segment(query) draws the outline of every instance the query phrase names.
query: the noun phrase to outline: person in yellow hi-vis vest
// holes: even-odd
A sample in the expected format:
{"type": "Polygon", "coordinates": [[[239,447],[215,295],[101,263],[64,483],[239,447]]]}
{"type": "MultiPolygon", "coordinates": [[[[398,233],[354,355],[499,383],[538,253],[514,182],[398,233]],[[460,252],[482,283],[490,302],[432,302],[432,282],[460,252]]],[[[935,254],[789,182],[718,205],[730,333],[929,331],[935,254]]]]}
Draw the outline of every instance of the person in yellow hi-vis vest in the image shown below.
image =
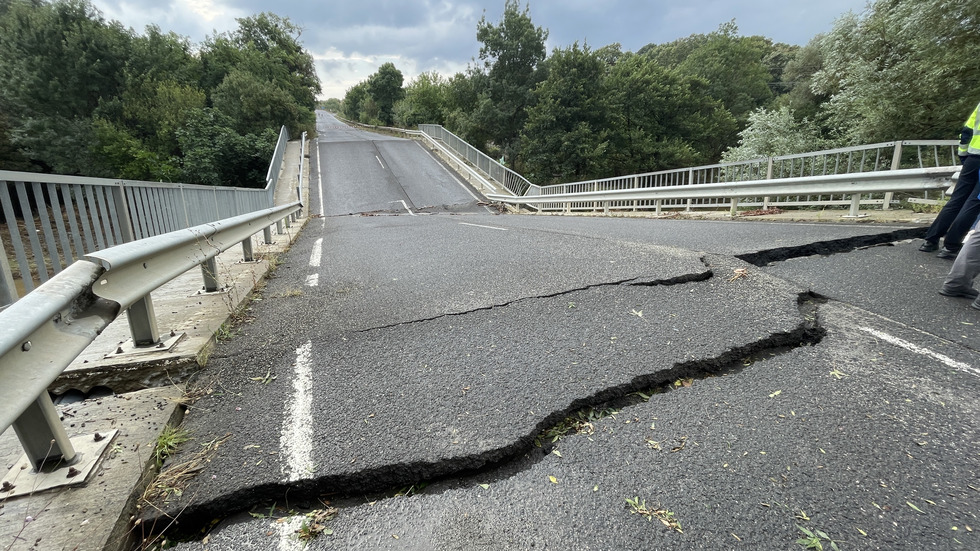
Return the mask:
{"type": "MultiPolygon", "coordinates": [[[[975,299],[969,306],[980,311],[980,293],[973,287],[973,283],[980,271],[980,230],[970,234],[957,252],[954,263],[939,293],[947,296],[971,298],[975,299]]],[[[980,221],[980,207],[968,212],[971,205],[980,205],[980,197],[976,188],[980,188],[980,121],[976,121],[978,112],[976,109],[972,117],[973,124],[970,128],[970,135],[966,145],[961,176],[957,186],[963,184],[963,174],[968,174],[969,187],[973,189],[972,195],[963,206],[947,233],[944,250],[948,249],[955,227],[972,211],[970,223],[963,232],[965,235],[970,227],[977,229],[977,225],[980,221]]],[[[963,143],[966,137],[961,137],[961,154],[963,150],[963,143]]]]}
{"type": "Polygon", "coordinates": [[[937,255],[941,258],[952,259],[956,258],[965,237],[980,214],[980,178],[980,119],[978,115],[980,104],[973,111],[962,128],[958,152],[962,165],[958,181],[951,197],[928,230],[923,244],[918,250],[926,252],[937,251],[939,239],[945,236],[943,247],[937,255]]]}

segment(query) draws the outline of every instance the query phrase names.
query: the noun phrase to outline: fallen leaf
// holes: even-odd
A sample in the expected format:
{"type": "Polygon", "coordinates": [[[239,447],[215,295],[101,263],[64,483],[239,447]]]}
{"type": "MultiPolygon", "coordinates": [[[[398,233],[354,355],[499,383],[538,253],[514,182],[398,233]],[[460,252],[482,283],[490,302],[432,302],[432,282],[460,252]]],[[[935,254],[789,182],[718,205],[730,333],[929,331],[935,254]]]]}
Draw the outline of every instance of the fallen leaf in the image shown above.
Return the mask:
{"type": "Polygon", "coordinates": [[[557,481],[556,477],[549,475],[549,480],[554,484],[558,484],[558,479],[557,481]]]}
{"type": "Polygon", "coordinates": [[[770,396],[768,397],[773,398],[781,394],[781,390],[778,390],[774,392],[768,395],[770,396]]]}

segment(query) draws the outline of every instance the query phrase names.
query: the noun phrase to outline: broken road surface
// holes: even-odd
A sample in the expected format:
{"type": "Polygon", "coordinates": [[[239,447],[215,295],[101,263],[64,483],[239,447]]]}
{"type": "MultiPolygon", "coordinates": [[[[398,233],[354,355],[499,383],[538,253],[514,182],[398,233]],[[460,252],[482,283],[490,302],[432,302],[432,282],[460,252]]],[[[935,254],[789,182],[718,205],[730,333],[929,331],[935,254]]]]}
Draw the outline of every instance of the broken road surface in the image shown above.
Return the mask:
{"type": "MultiPolygon", "coordinates": [[[[367,196],[356,204],[373,216],[330,216],[310,223],[231,340],[218,346],[183,425],[194,439],[167,463],[164,474],[193,469],[193,476],[161,491],[144,511],[144,525],[172,527],[169,535],[188,539],[177,549],[644,549],[791,548],[803,537],[854,548],[977,548],[980,442],[977,433],[979,316],[962,302],[935,294],[949,264],[914,250],[903,227],[493,216],[461,195],[438,204],[458,206],[427,215],[418,213],[413,184],[397,187],[409,170],[398,164],[381,199],[404,193],[407,209],[382,209],[367,196]],[[916,291],[898,274],[904,270],[916,273],[916,291]],[[801,256],[813,251],[817,243],[828,256],[801,256]]],[[[324,118],[316,162],[329,163],[332,147],[371,152],[371,139],[350,130],[332,130],[324,118]]],[[[314,182],[339,202],[357,193],[328,191],[354,178],[337,173],[314,182]]],[[[423,173],[437,175],[442,167],[432,158],[423,173]]],[[[428,163],[425,150],[414,156],[400,162],[428,163]]],[[[322,208],[314,191],[312,213],[322,208]]]]}

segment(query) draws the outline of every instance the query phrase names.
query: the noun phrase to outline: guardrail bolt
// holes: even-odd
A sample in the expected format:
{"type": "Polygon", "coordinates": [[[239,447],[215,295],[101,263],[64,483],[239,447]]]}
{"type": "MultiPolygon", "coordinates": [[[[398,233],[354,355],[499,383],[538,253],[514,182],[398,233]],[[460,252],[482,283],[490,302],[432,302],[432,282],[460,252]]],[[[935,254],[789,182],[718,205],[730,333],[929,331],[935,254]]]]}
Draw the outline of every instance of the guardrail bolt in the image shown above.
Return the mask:
{"type": "Polygon", "coordinates": [[[32,346],[32,342],[28,341],[22,344],[22,351],[26,352],[31,350],[32,346]]]}

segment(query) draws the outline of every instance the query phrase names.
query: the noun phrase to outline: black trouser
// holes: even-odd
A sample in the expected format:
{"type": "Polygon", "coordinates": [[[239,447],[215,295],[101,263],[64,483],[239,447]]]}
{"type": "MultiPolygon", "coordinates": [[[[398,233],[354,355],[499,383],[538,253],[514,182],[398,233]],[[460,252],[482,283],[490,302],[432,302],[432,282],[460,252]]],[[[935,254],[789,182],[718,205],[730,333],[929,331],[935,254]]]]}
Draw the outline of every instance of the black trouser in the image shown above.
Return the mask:
{"type": "Polygon", "coordinates": [[[944,247],[951,251],[959,251],[966,236],[980,215],[980,178],[980,155],[970,155],[965,158],[960,173],[957,188],[962,186],[970,190],[970,194],[962,206],[945,233],[944,247]]]}
{"type": "MultiPolygon", "coordinates": [[[[961,168],[961,175],[952,194],[934,221],[929,228],[924,238],[928,242],[938,244],[939,240],[946,234],[949,228],[953,223],[960,210],[970,197],[975,186],[966,185],[965,180],[962,175],[963,173],[961,168]]],[[[969,157],[964,157],[964,162],[969,157]]]]}

